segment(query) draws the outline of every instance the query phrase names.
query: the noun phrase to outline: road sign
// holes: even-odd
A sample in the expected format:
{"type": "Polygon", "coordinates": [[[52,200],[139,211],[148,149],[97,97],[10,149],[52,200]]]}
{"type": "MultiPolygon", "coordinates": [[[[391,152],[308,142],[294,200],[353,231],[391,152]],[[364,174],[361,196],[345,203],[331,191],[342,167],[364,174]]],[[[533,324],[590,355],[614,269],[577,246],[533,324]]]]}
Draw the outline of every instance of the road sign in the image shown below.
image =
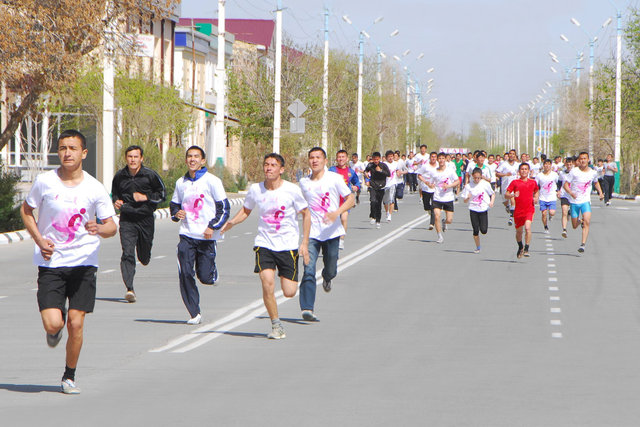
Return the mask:
{"type": "Polygon", "coordinates": [[[296,118],[298,118],[303,115],[307,108],[299,99],[297,99],[288,107],[288,111],[296,118]]]}
{"type": "Polygon", "coordinates": [[[301,134],[305,133],[305,119],[303,118],[290,118],[290,133],[295,134],[301,134]]]}

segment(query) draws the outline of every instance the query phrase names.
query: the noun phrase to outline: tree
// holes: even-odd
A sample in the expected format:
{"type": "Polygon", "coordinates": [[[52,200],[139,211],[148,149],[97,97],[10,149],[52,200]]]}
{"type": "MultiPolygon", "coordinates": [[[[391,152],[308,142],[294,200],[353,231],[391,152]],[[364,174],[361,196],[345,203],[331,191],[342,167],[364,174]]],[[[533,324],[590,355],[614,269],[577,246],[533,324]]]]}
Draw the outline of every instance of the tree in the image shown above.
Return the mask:
{"type": "Polygon", "coordinates": [[[8,143],[26,116],[40,107],[39,101],[43,95],[57,91],[74,81],[85,64],[88,55],[94,55],[103,44],[107,33],[114,42],[114,47],[119,50],[130,51],[132,47],[125,34],[131,23],[148,21],[169,16],[178,0],[0,0],[0,58],[0,79],[15,97],[17,106],[11,106],[7,126],[0,135],[0,150],[8,143]]]}

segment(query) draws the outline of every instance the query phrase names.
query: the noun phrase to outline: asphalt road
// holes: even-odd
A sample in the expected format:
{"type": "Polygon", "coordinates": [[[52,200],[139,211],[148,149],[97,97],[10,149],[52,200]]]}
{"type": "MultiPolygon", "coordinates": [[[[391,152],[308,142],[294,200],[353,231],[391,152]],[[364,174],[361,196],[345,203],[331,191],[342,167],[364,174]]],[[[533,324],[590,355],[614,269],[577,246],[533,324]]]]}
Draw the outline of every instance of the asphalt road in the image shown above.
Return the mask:
{"type": "Polygon", "coordinates": [[[31,263],[32,241],[0,246],[2,279],[0,287],[0,425],[47,425],[138,426],[142,425],[297,426],[357,425],[368,426],[638,426],[640,406],[636,403],[640,390],[640,296],[637,252],[639,204],[615,200],[608,209],[594,199],[592,231],[585,255],[578,255],[579,230],[569,232],[569,239],[561,238],[559,218],[551,222],[551,235],[543,235],[537,213],[530,258],[516,261],[513,229],[507,226],[506,213],[498,206],[491,211],[489,235],[482,237],[482,253],[474,254],[467,207],[459,203],[443,245],[435,244],[435,233],[426,230],[425,217],[415,195],[407,195],[393,221],[376,230],[369,225],[367,203],[353,210],[339,274],[329,295],[318,289],[317,323],[302,322],[297,299],[281,299],[280,313],[288,335],[284,341],[266,340],[270,325],[262,305],[259,281],[253,270],[252,244],[256,226],[256,217],[234,228],[218,248],[219,286],[201,286],[202,326],[185,325],[188,315],[179,296],[176,261],[177,225],[168,220],[158,220],[151,265],[138,268],[135,287],[139,302],[126,304],[119,269],[120,250],[118,237],[103,241],[95,312],[87,317],[84,344],[76,377],[83,394],[71,397],[58,392],[64,365],[64,345],[48,349],[35,302],[36,269],[31,263]]]}

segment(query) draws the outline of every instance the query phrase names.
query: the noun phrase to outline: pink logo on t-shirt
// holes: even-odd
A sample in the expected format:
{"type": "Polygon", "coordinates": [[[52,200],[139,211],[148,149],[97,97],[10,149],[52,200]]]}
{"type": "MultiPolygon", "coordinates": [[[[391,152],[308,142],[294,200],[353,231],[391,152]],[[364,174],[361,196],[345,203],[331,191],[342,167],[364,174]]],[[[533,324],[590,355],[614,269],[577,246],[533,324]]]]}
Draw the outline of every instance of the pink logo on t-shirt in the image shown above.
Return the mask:
{"type": "Polygon", "coordinates": [[[281,223],[284,218],[285,214],[285,206],[282,206],[278,209],[272,214],[268,212],[261,218],[265,223],[275,225],[275,230],[278,231],[281,227],[281,223]]]}
{"type": "Polygon", "coordinates": [[[472,202],[472,203],[477,204],[482,204],[484,200],[484,193],[480,193],[479,195],[473,197],[472,202]]]}
{"type": "Polygon", "coordinates": [[[193,220],[198,220],[200,211],[203,209],[204,203],[204,194],[200,194],[199,196],[193,196],[187,197],[183,203],[183,209],[187,212],[193,214],[193,220]]]}
{"type": "Polygon", "coordinates": [[[588,190],[591,185],[591,182],[587,182],[585,183],[577,183],[577,187],[578,191],[582,194],[586,194],[588,190]]]}
{"type": "Polygon", "coordinates": [[[71,210],[64,213],[60,215],[57,219],[52,222],[52,227],[59,232],[67,235],[67,238],[64,244],[67,244],[73,241],[77,232],[82,224],[83,216],[86,212],[86,208],[82,208],[78,213],[71,210]]]}
{"type": "Polygon", "coordinates": [[[550,193],[552,190],[552,186],[554,183],[555,182],[551,181],[544,185],[544,188],[546,193],[550,193]]]}
{"type": "Polygon", "coordinates": [[[322,213],[326,213],[329,212],[330,205],[331,203],[330,198],[330,194],[331,193],[327,192],[325,194],[321,196],[319,194],[319,204],[316,198],[310,206],[312,210],[318,212],[322,213]]]}

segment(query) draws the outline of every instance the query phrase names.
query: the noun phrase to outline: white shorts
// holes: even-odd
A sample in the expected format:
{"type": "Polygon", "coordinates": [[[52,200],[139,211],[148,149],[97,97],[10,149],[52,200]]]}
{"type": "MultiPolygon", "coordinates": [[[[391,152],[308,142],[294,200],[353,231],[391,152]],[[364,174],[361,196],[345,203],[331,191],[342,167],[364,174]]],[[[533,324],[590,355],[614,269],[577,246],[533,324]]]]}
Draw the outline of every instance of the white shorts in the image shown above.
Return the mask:
{"type": "Polygon", "coordinates": [[[383,199],[383,203],[385,204],[389,204],[394,202],[395,194],[395,189],[396,191],[395,185],[390,186],[392,187],[385,188],[384,196],[383,199]]]}

